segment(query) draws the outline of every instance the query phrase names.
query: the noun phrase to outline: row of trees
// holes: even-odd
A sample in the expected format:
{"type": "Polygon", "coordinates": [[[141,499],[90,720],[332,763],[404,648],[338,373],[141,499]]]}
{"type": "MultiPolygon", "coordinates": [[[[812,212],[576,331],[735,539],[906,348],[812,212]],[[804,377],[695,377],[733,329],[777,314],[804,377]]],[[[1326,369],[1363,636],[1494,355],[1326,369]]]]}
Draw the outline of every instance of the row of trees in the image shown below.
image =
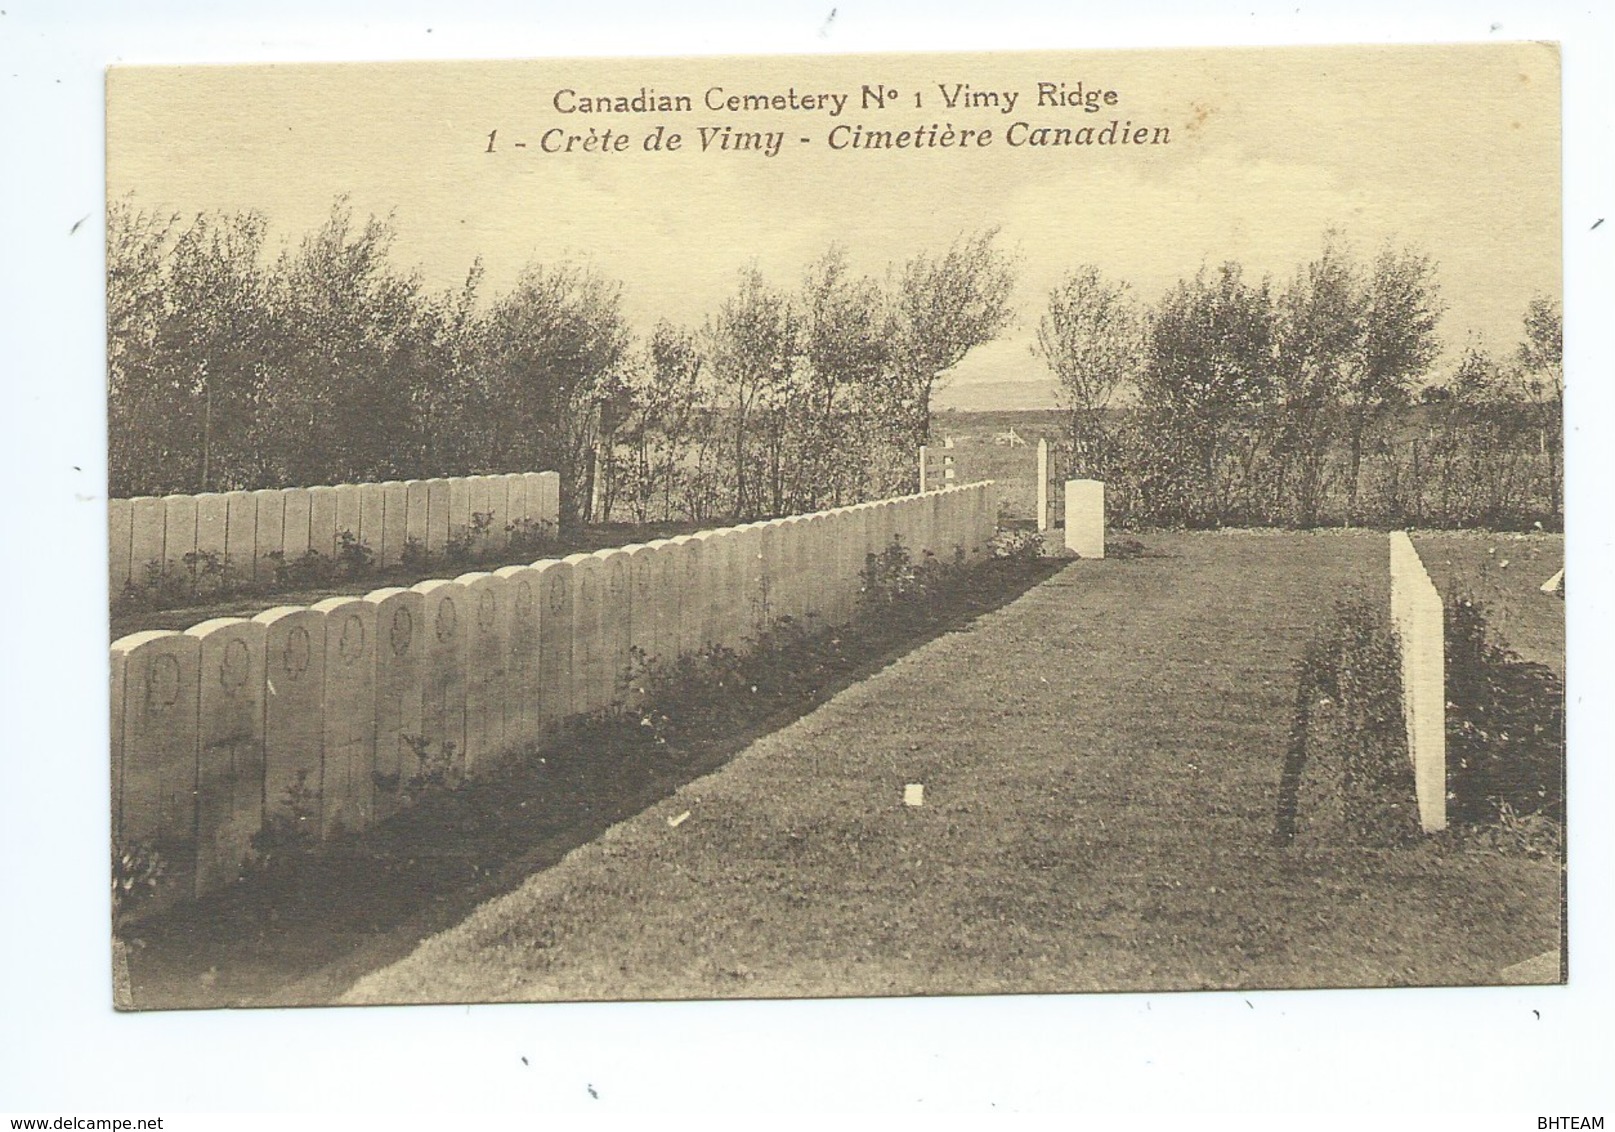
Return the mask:
{"type": "Polygon", "coordinates": [[[1057,376],[1068,423],[1067,461],[1071,474],[1106,480],[1115,506],[1128,521],[1198,525],[1405,522],[1506,525],[1562,515],[1562,368],[1559,307],[1544,298],[1531,302],[1517,356],[1505,364],[1471,345],[1448,383],[1424,384],[1443,348],[1437,333],[1442,306],[1434,263],[1416,250],[1386,246],[1365,262],[1332,233],[1317,256],[1281,285],[1267,278],[1252,282],[1235,262],[1181,281],[1150,307],[1137,301],[1128,285],[1087,266],[1071,271],[1051,293],[1034,348],[1057,376]]]}
{"type": "MultiPolygon", "coordinates": [[[[529,266],[506,293],[485,297],[480,264],[455,291],[435,293],[391,262],[392,223],[372,217],[360,224],[340,200],[318,232],[273,253],[259,214],[206,214],[187,221],[115,203],[108,219],[109,443],[113,494],[135,495],[544,469],[561,472],[565,518],[743,518],[805,510],[913,488],[916,448],[929,440],[931,399],[955,364],[1008,325],[1016,267],[990,230],[962,236],[944,251],[916,253],[878,278],[858,273],[835,245],[784,286],[747,267],[730,295],[698,328],[660,322],[640,338],[624,316],[621,285],[576,262],[529,266]]],[[[1057,376],[1068,421],[1068,473],[1106,480],[1113,513],[1122,522],[1202,525],[1397,522],[1509,525],[1562,514],[1560,310],[1545,298],[1530,305],[1519,350],[1501,360],[1472,345],[1446,383],[1429,384],[1442,306],[1434,263],[1421,252],[1388,245],[1366,260],[1331,233],[1318,256],[1283,281],[1252,280],[1233,262],[1182,280],[1151,305],[1092,266],[1074,269],[1051,292],[1034,348],[1057,376]]]]}
{"type": "Polygon", "coordinates": [[[745,517],[818,507],[912,487],[913,453],[928,433],[931,398],[946,374],[971,348],[996,336],[1009,320],[1014,267],[991,230],[961,237],[940,254],[918,253],[879,279],[854,273],[839,247],[828,248],[793,289],[774,286],[754,268],[741,272],[736,291],[696,330],[661,322],[641,341],[622,312],[622,286],[579,264],[530,265],[507,293],[482,299],[480,264],[454,293],[436,294],[389,262],[392,224],[373,217],[360,225],[341,201],[321,230],[271,256],[259,214],[204,215],[185,222],[118,203],[108,211],[109,445],[114,496],[543,469],[561,472],[566,518],[745,517]]]}

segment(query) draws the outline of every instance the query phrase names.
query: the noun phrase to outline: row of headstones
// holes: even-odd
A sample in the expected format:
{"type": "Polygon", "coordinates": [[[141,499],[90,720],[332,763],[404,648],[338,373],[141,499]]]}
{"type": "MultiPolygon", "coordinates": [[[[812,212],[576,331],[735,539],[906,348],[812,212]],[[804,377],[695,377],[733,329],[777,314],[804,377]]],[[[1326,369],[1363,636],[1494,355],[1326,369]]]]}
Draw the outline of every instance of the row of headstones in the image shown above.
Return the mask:
{"type": "Polygon", "coordinates": [[[376,566],[399,565],[412,541],[425,555],[442,555],[451,538],[468,538],[475,553],[506,547],[513,528],[554,535],[560,507],[559,473],[541,472],[109,500],[110,592],[118,595],[131,580],[141,584],[150,563],[177,570],[192,553],[210,554],[231,567],[238,579],[249,582],[273,579],[274,553],[293,563],[312,550],[333,559],[340,551],[344,531],[368,549],[376,566]],[[473,516],[491,515],[480,527],[473,516]]]}
{"type": "Polygon", "coordinates": [[[716,646],[744,652],[764,628],[787,616],[809,626],[845,623],[854,616],[867,556],[898,540],[912,553],[985,558],[995,522],[986,483],[475,573],[237,618],[212,619],[182,632],[145,630],[111,645],[114,836],[124,845],[156,845],[179,875],[193,870],[197,895],[233,881],[267,815],[285,812],[299,781],[307,811],[296,815],[324,835],[381,821],[400,804],[399,788],[431,763],[473,775],[503,752],[543,742],[569,718],[625,700],[649,666],[716,646]]]}
{"type": "Polygon", "coordinates": [[[1443,602],[1407,533],[1391,532],[1389,562],[1392,620],[1399,642],[1404,714],[1408,750],[1413,766],[1421,827],[1428,833],[1446,828],[1445,673],[1445,627],[1443,602]]]}

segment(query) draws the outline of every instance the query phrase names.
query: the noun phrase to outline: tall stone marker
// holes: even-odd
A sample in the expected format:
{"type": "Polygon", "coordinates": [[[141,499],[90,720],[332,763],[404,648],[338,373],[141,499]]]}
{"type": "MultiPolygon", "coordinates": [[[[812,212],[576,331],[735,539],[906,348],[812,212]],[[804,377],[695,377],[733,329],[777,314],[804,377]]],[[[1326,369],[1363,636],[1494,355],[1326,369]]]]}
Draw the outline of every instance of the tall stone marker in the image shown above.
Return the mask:
{"type": "Polygon", "coordinates": [[[1103,559],[1105,555],[1105,506],[1103,482],[1095,480],[1070,480],[1065,484],[1065,547],[1083,558],[1103,559]]]}
{"type": "Polygon", "coordinates": [[[1445,672],[1444,607],[1440,598],[1406,532],[1397,531],[1390,534],[1391,611],[1401,656],[1404,715],[1408,749],[1415,775],[1415,785],[1421,825],[1426,833],[1446,829],[1445,672]]]}

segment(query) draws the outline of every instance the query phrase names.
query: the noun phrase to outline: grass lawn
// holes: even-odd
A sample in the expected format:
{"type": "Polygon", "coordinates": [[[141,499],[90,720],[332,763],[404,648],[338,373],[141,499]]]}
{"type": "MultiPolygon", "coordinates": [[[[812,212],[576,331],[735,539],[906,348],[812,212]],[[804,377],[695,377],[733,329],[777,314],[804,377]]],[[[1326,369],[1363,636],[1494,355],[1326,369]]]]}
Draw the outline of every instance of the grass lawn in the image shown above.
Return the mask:
{"type": "Polygon", "coordinates": [[[1471,531],[1436,531],[1414,534],[1413,543],[1443,598],[1449,598],[1458,591],[1483,604],[1488,622],[1500,639],[1527,661],[1545,665],[1563,679],[1565,672],[1565,602],[1557,595],[1542,594],[1539,587],[1564,566],[1564,535],[1555,533],[1518,534],[1471,531]]]}
{"type": "Polygon", "coordinates": [[[1501,969],[1553,948],[1560,936],[1557,865],[1473,851],[1439,839],[1401,850],[1279,848],[1273,841],[1277,795],[1295,691],[1295,663],[1322,616],[1343,592],[1357,586],[1386,601],[1386,536],[1369,532],[1176,534],[1147,537],[1153,556],[1074,563],[1016,600],[926,644],[594,840],[349,990],[344,1002],[626,999],[1465,984],[1501,981],[1501,969]],[[923,807],[902,804],[907,783],[924,784],[923,807]]]}

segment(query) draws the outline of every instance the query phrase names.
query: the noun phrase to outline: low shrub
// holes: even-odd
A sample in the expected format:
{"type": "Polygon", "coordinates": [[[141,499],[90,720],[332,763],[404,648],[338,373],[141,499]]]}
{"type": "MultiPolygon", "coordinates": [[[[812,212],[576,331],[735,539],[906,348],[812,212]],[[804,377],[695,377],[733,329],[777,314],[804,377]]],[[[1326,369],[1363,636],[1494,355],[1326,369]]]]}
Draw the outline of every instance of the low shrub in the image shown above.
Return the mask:
{"type": "Polygon", "coordinates": [[[1498,827],[1509,833],[1505,840],[1526,847],[1556,843],[1565,815],[1564,772],[1565,689],[1557,674],[1543,665],[1526,662],[1496,639],[1489,628],[1486,608],[1466,594],[1456,594],[1446,603],[1447,739],[1449,822],[1472,827],[1498,827]]]}

